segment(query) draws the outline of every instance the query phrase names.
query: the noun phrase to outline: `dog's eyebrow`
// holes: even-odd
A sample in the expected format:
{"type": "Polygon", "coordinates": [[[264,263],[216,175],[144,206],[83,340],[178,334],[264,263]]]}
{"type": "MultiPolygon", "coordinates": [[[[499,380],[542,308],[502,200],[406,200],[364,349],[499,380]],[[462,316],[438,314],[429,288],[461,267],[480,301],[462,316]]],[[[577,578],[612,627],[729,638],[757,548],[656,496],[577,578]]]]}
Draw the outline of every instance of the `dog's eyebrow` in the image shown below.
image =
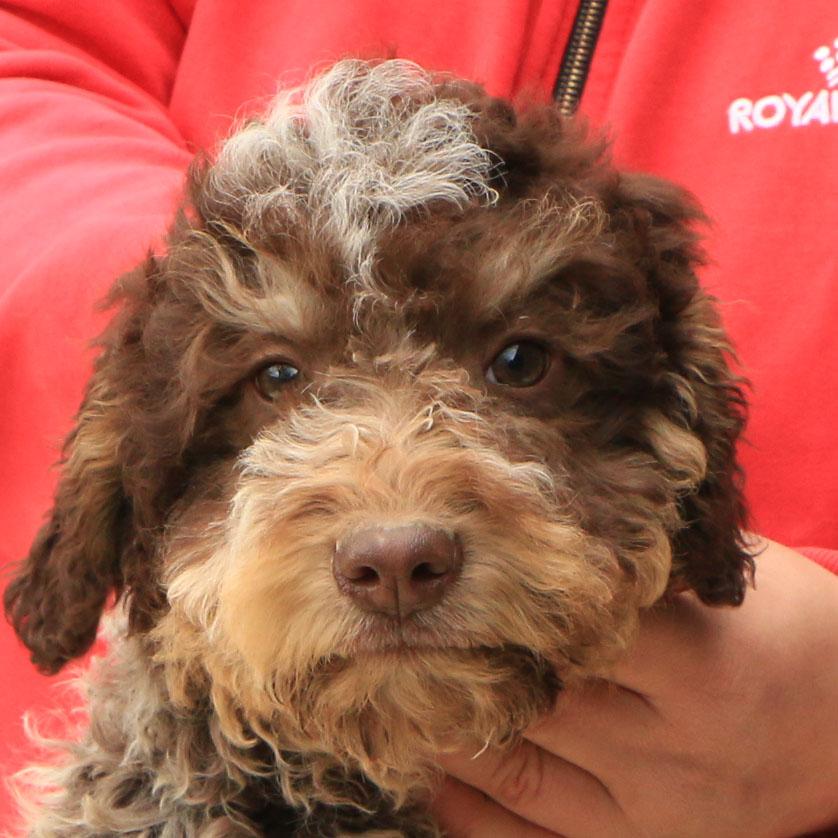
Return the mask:
{"type": "Polygon", "coordinates": [[[492,289],[488,283],[479,284],[479,292],[475,296],[476,301],[472,310],[475,321],[484,325],[495,324],[500,320],[505,321],[523,306],[528,308],[537,304],[539,293],[549,286],[555,279],[561,275],[565,265],[559,265],[546,272],[508,277],[501,281],[492,289]]]}
{"type": "Polygon", "coordinates": [[[289,264],[272,254],[262,251],[258,252],[245,276],[222,246],[216,245],[213,250],[212,281],[193,282],[192,289],[209,315],[219,322],[239,328],[246,328],[256,333],[295,339],[309,337],[322,317],[325,300],[306,277],[306,268],[289,264]]]}
{"type": "Polygon", "coordinates": [[[505,230],[489,242],[476,267],[477,278],[471,303],[474,314],[479,318],[491,317],[535,293],[601,238],[606,216],[599,202],[592,200],[576,200],[559,203],[545,198],[525,203],[523,217],[512,217],[505,230]]]}

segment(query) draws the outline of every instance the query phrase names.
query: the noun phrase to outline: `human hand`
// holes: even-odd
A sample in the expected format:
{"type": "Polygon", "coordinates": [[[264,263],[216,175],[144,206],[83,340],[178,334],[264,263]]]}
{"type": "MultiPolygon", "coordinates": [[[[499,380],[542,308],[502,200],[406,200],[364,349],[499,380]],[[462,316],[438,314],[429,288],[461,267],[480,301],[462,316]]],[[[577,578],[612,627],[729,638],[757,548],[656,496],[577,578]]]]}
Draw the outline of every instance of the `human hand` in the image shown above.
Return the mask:
{"type": "Polygon", "coordinates": [[[525,740],[511,752],[488,751],[473,759],[469,754],[445,755],[440,762],[449,775],[434,804],[434,813],[451,838],[637,838],[641,837],[788,838],[838,823],[838,578],[793,551],[768,541],[757,560],[756,586],[739,609],[705,607],[690,593],[644,615],[637,641],[617,669],[613,682],[593,681],[560,696],[555,712],[528,731],[525,740]]]}

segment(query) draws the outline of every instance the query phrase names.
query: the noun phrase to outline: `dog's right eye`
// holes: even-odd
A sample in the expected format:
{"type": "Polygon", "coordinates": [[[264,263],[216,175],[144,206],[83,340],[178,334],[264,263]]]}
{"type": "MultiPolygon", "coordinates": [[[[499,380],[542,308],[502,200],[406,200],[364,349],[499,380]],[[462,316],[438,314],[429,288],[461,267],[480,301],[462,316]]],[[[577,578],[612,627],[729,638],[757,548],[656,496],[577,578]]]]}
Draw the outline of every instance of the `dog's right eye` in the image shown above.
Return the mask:
{"type": "Polygon", "coordinates": [[[299,377],[300,371],[290,363],[284,362],[273,362],[259,369],[253,379],[257,389],[262,397],[269,401],[277,400],[285,388],[299,377]]]}
{"type": "Polygon", "coordinates": [[[527,340],[521,340],[507,346],[496,355],[487,370],[486,375],[490,383],[506,387],[521,388],[532,387],[544,378],[550,366],[550,357],[548,351],[538,342],[527,340]]]}

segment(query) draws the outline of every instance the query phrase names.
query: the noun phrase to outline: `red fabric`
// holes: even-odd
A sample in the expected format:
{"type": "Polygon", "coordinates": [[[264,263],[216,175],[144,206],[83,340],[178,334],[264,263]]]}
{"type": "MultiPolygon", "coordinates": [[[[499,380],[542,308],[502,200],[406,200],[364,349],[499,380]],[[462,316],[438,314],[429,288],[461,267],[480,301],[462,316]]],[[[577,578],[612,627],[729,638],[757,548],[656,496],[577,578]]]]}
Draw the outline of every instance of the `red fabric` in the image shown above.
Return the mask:
{"type": "Polygon", "coordinates": [[[754,384],[747,444],[741,448],[755,530],[785,544],[838,547],[838,448],[834,434],[838,412],[838,254],[832,220],[838,201],[838,171],[833,163],[838,133],[838,75],[833,89],[812,54],[823,45],[835,62],[838,6],[833,0],[806,0],[806,13],[791,15],[782,0],[748,2],[631,2],[626,4],[610,3],[603,38],[605,44],[624,43],[597,56],[584,105],[595,121],[607,121],[616,128],[615,157],[619,163],[673,177],[696,192],[714,222],[709,246],[713,262],[704,278],[723,303],[726,322],[734,338],[745,372],[754,384]],[[798,102],[812,96],[796,127],[783,95],[798,102]],[[736,133],[731,133],[728,109],[739,99],[742,118],[735,121],[736,133]],[[774,127],[764,127],[783,114],[777,103],[787,112],[774,127]]]}
{"type": "Polygon", "coordinates": [[[838,574],[838,550],[830,550],[825,548],[813,547],[800,547],[799,552],[816,562],[824,568],[835,574],[838,574]]]}
{"type": "MultiPolygon", "coordinates": [[[[367,57],[391,53],[483,81],[494,94],[549,97],[575,11],[576,1],[476,0],[445,4],[380,0],[263,3],[226,0],[75,0],[71,3],[30,0],[0,10],[0,367],[4,373],[0,412],[0,564],[22,556],[48,505],[54,476],[49,470],[79,399],[89,360],[84,345],[100,324],[91,307],[117,273],[137,261],[166,225],[192,148],[212,145],[239,112],[253,107],[280,84],[297,83],[312,67],[351,53],[367,57]]],[[[838,27],[838,5],[832,0],[806,0],[806,13],[791,15],[782,0],[705,1],[611,0],[583,104],[595,126],[613,125],[618,163],[671,176],[696,191],[715,220],[707,279],[719,297],[755,394],[748,445],[743,448],[755,528],[780,542],[838,549],[838,450],[832,434],[838,409],[838,342],[833,325],[838,317],[838,262],[832,229],[838,206],[838,171],[832,159],[838,132],[838,87],[829,88],[838,27]],[[825,46],[824,71],[812,54],[825,46]]],[[[24,707],[46,704],[44,682],[34,674],[7,628],[0,631],[4,686],[0,695],[0,718],[5,734],[0,764],[14,762],[22,744],[19,716],[24,707]]],[[[834,554],[823,550],[822,564],[838,571],[834,554]]],[[[0,799],[0,824],[9,821],[0,799]]]]}

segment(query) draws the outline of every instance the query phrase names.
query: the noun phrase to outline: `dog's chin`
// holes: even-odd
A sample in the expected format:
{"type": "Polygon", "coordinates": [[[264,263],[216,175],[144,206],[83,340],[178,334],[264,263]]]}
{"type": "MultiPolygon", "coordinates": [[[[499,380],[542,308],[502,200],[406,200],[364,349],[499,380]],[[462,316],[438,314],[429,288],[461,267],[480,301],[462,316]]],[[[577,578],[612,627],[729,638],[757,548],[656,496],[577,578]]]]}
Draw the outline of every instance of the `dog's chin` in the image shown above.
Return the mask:
{"type": "Polygon", "coordinates": [[[367,648],[358,650],[351,656],[334,656],[316,663],[306,678],[287,682],[283,706],[293,716],[295,732],[289,745],[299,751],[332,754],[341,765],[354,766],[397,800],[407,799],[433,783],[438,753],[459,749],[478,751],[486,747],[504,747],[516,741],[526,727],[552,707],[561,684],[551,666],[528,650],[516,646],[463,648],[408,642],[403,637],[399,642],[369,641],[367,648]]]}

